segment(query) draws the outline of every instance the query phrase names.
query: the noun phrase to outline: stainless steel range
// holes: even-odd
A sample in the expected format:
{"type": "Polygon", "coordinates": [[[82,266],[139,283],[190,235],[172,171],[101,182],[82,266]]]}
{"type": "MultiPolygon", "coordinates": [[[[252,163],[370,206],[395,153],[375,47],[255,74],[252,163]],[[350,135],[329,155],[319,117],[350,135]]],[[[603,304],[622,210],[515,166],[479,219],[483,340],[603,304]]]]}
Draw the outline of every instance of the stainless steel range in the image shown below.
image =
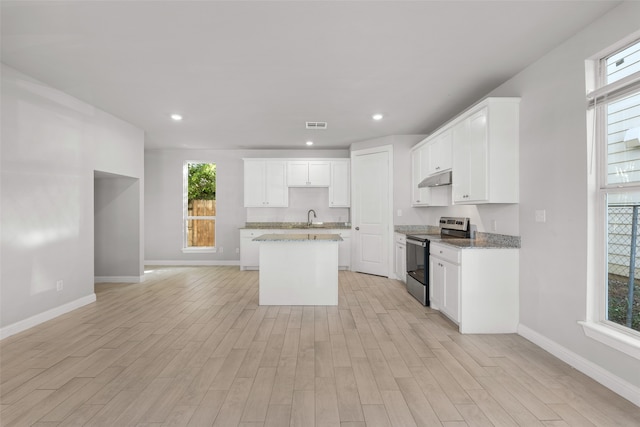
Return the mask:
{"type": "Polygon", "coordinates": [[[459,217],[441,217],[439,221],[440,229],[440,233],[432,235],[426,234],[417,234],[407,235],[406,241],[407,245],[407,291],[424,305],[429,307],[429,245],[431,240],[437,240],[449,238],[467,239],[471,236],[469,218],[459,217]]]}

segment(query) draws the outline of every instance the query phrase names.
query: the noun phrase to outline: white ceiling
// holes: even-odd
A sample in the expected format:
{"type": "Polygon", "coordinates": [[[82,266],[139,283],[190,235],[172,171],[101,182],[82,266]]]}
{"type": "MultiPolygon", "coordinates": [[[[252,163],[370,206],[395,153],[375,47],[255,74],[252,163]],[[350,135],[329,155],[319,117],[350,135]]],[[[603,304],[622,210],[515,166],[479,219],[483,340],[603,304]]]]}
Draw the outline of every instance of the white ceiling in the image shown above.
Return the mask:
{"type": "Polygon", "coordinates": [[[325,1],[103,1],[1,1],[2,62],[142,128],[146,133],[145,148],[303,148],[305,140],[315,140],[314,148],[346,148],[350,143],[387,135],[429,133],[453,115],[480,98],[620,2],[616,1],[325,1]],[[328,121],[328,130],[305,130],[305,121],[328,121]],[[184,116],[183,122],[173,122],[168,116],[176,111],[184,116]],[[370,120],[375,111],[386,114],[380,123],[370,120]]]}

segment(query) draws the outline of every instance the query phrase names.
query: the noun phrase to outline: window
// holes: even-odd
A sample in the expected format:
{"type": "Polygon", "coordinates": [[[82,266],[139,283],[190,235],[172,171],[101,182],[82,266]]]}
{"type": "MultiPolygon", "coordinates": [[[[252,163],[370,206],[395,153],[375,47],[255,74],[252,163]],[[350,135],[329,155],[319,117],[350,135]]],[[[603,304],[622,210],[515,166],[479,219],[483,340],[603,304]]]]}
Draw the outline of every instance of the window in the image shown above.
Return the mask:
{"type": "Polygon", "coordinates": [[[184,166],[183,208],[184,216],[184,237],[183,250],[194,252],[204,252],[215,251],[216,196],[216,165],[212,163],[186,162],[184,166]]]}
{"type": "Polygon", "coordinates": [[[601,222],[601,247],[599,257],[603,266],[598,275],[599,291],[594,293],[595,308],[590,331],[585,328],[587,335],[597,338],[591,335],[596,328],[610,337],[600,340],[611,344],[611,335],[616,333],[633,348],[631,352],[637,357],[640,353],[640,261],[637,250],[640,244],[640,40],[600,58],[595,64],[595,89],[587,95],[593,127],[593,140],[597,147],[595,151],[598,166],[597,181],[595,188],[598,212],[593,216],[601,222]]]}

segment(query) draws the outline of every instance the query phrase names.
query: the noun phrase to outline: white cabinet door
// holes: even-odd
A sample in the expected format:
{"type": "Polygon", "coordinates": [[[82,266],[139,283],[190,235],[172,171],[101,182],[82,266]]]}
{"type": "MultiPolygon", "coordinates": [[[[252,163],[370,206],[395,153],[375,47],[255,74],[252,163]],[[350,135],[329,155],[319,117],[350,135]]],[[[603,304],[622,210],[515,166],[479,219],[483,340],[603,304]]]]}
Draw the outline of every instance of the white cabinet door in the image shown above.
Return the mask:
{"type": "Polygon", "coordinates": [[[460,266],[444,260],[440,260],[439,263],[444,273],[444,290],[441,310],[452,320],[457,323],[459,322],[460,287],[460,266]]]}
{"type": "Polygon", "coordinates": [[[309,181],[308,172],[308,161],[287,161],[288,186],[307,186],[309,181]]]}
{"type": "Polygon", "coordinates": [[[519,132],[518,117],[519,100],[515,98],[489,98],[459,120],[453,128],[452,148],[453,198],[454,204],[515,203],[519,202],[519,132]]]}
{"type": "Polygon", "coordinates": [[[330,176],[331,174],[329,161],[301,161],[288,161],[287,169],[288,171],[288,186],[299,186],[306,187],[310,186],[321,187],[328,187],[330,184],[330,176]]]}
{"type": "Polygon", "coordinates": [[[267,230],[240,230],[240,270],[257,270],[259,266],[259,242],[254,242],[253,239],[267,232],[267,230]]]}
{"type": "Polygon", "coordinates": [[[286,179],[287,175],[286,162],[282,161],[248,160],[244,160],[244,207],[288,207],[288,189],[286,179]]]}
{"type": "Polygon", "coordinates": [[[469,122],[469,162],[468,166],[469,174],[469,195],[468,199],[471,201],[488,201],[488,149],[487,126],[487,109],[485,107],[471,116],[469,122]]]}
{"type": "Polygon", "coordinates": [[[396,243],[395,246],[395,274],[397,279],[402,281],[402,282],[406,283],[406,244],[396,243]]]}
{"type": "Polygon", "coordinates": [[[308,170],[309,183],[308,185],[312,186],[316,186],[329,187],[331,180],[331,169],[330,162],[326,161],[309,161],[308,170]]]}
{"type": "Polygon", "coordinates": [[[484,202],[488,200],[488,149],[487,126],[487,109],[483,108],[460,123],[454,129],[454,155],[453,160],[454,166],[453,199],[455,203],[471,203],[484,202]]]}
{"type": "Polygon", "coordinates": [[[339,160],[331,161],[331,180],[329,188],[329,207],[350,207],[350,160],[346,159],[347,160],[339,160]]]}
{"type": "Polygon", "coordinates": [[[288,207],[288,198],[287,175],[286,162],[282,161],[266,161],[265,170],[265,206],[270,207],[288,207]]]}
{"type": "Polygon", "coordinates": [[[338,264],[340,269],[344,269],[349,270],[351,265],[351,244],[350,233],[341,233],[342,235],[343,241],[339,243],[338,252],[338,264]]]}
{"type": "Polygon", "coordinates": [[[428,156],[428,163],[427,170],[429,175],[430,175],[450,170],[452,167],[451,159],[452,161],[452,133],[451,129],[447,129],[437,136],[433,140],[427,144],[428,156]]]}
{"type": "Polygon", "coordinates": [[[442,310],[444,297],[445,277],[445,271],[441,260],[430,255],[429,260],[429,273],[430,277],[429,281],[430,303],[430,307],[438,310],[442,310]]]}
{"type": "Polygon", "coordinates": [[[265,197],[265,187],[264,182],[266,165],[264,161],[245,160],[244,165],[244,207],[264,207],[265,197]]]}
{"type": "Polygon", "coordinates": [[[428,170],[426,165],[428,164],[428,145],[424,145],[416,149],[412,150],[411,154],[412,170],[412,206],[449,206],[451,203],[451,192],[449,186],[443,186],[436,188],[419,188],[418,185],[422,180],[428,176],[428,170]]]}
{"type": "Polygon", "coordinates": [[[429,204],[430,188],[419,188],[418,185],[427,175],[426,168],[424,165],[427,160],[427,150],[425,146],[423,146],[411,152],[412,168],[412,206],[428,206],[429,204]]]}
{"type": "Polygon", "coordinates": [[[463,203],[468,200],[470,191],[470,175],[469,171],[470,157],[470,149],[469,128],[470,120],[467,118],[456,125],[453,129],[453,157],[452,161],[453,177],[452,187],[453,195],[453,203],[463,203]]]}

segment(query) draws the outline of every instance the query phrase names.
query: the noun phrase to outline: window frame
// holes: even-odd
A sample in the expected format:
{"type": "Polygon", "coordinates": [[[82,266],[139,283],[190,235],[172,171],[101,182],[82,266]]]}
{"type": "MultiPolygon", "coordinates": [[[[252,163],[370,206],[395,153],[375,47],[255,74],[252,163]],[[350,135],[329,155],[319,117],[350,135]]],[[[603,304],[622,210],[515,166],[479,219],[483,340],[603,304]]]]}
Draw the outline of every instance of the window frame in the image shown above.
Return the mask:
{"type": "MultiPolygon", "coordinates": [[[[205,161],[185,160],[183,163],[183,186],[182,191],[183,195],[182,202],[183,207],[182,210],[182,253],[216,253],[217,251],[214,239],[214,246],[188,246],[188,220],[214,220],[214,236],[217,224],[216,216],[198,216],[188,215],[188,188],[189,166],[191,164],[201,164],[205,163],[210,164],[216,164],[215,162],[205,161]]],[[[217,185],[217,176],[216,178],[216,187],[217,185]]]]}
{"type": "Polygon", "coordinates": [[[640,332],[614,322],[607,319],[608,303],[608,207],[607,196],[614,194],[640,193],[640,182],[620,183],[608,184],[608,168],[607,105],[630,95],[640,94],[640,88],[638,84],[639,71],[626,78],[606,84],[606,60],[640,41],[637,34],[587,62],[586,72],[588,85],[593,85],[587,96],[587,117],[589,140],[589,156],[591,165],[595,165],[595,179],[591,172],[589,190],[591,194],[590,215],[595,223],[589,228],[592,235],[589,240],[596,247],[589,259],[595,261],[595,267],[591,270],[587,298],[587,320],[578,322],[583,328],[585,335],[634,358],[640,360],[640,332]],[[605,93],[614,93],[609,100],[605,93]],[[605,102],[597,102],[604,96],[605,102]]]}

